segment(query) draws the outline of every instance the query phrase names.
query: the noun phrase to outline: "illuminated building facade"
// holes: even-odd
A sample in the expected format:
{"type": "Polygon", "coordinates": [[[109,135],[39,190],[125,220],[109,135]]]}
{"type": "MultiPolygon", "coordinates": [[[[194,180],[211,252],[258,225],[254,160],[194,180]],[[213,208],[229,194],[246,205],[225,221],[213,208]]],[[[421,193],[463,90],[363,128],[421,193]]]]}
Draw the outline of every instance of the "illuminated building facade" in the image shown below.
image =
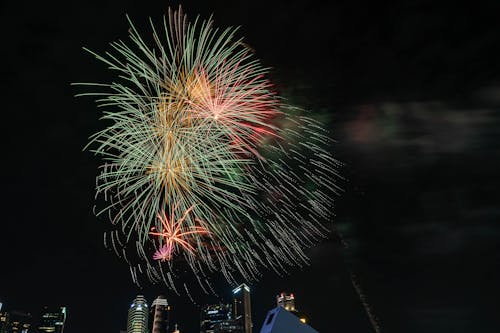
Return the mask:
{"type": "Polygon", "coordinates": [[[201,312],[200,329],[200,333],[233,333],[240,332],[241,327],[236,324],[233,320],[232,315],[232,308],[230,304],[218,304],[214,305],[208,305],[204,307],[201,312]]]}
{"type": "Polygon", "coordinates": [[[32,317],[30,313],[21,312],[19,311],[10,311],[8,312],[0,312],[0,333],[27,333],[32,332],[31,325],[32,327],[32,317]]]}
{"type": "Polygon", "coordinates": [[[242,284],[233,290],[233,318],[236,324],[241,326],[242,329],[239,331],[242,333],[252,333],[252,322],[251,309],[250,288],[246,284],[242,284]]]}
{"type": "Polygon", "coordinates": [[[225,321],[218,323],[214,326],[214,332],[217,333],[239,333],[243,332],[243,328],[239,322],[232,320],[228,320],[230,321],[225,321]]]}
{"type": "Polygon", "coordinates": [[[9,314],[6,312],[0,312],[0,333],[7,333],[7,331],[9,323],[9,314]]]}
{"type": "Polygon", "coordinates": [[[26,333],[31,332],[32,318],[31,314],[17,311],[10,311],[9,314],[9,321],[7,327],[7,333],[26,333]]]}
{"type": "Polygon", "coordinates": [[[160,295],[153,301],[150,314],[151,321],[152,333],[170,333],[170,314],[171,308],[167,301],[165,296],[160,295]]]}
{"type": "Polygon", "coordinates": [[[42,314],[40,323],[37,330],[41,333],[64,333],[64,326],[66,318],[66,307],[61,307],[58,309],[50,309],[45,306],[42,314]]]}
{"type": "Polygon", "coordinates": [[[299,320],[303,323],[307,323],[308,321],[307,317],[306,316],[303,312],[297,310],[295,306],[295,297],[293,293],[288,294],[284,292],[282,292],[282,293],[276,296],[276,298],[277,306],[283,308],[294,315],[299,318],[299,320]]]}
{"type": "Polygon", "coordinates": [[[296,311],[295,306],[295,299],[293,294],[289,294],[282,292],[281,294],[276,296],[277,307],[278,306],[280,306],[284,308],[288,311],[292,312],[296,311]]]}
{"type": "Polygon", "coordinates": [[[252,333],[252,321],[251,310],[250,289],[246,284],[242,284],[233,290],[233,304],[223,304],[207,305],[201,310],[200,331],[202,333],[252,333]]]}
{"type": "Polygon", "coordinates": [[[126,333],[148,333],[148,306],[146,300],[143,295],[138,295],[134,300],[129,309],[128,314],[127,325],[127,329],[126,333]]]}

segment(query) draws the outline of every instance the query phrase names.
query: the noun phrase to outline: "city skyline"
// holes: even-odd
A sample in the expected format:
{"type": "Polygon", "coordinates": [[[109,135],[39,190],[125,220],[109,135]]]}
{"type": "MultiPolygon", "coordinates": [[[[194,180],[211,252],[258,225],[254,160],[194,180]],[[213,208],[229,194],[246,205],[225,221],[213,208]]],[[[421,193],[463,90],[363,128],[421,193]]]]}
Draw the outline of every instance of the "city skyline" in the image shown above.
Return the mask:
{"type": "MultiPolygon", "coordinates": [[[[220,333],[224,332],[243,333],[259,331],[262,323],[252,322],[252,311],[250,307],[250,287],[244,284],[231,289],[232,301],[225,304],[206,304],[199,307],[201,333],[220,333]],[[220,312],[222,308],[225,318],[219,317],[212,322],[212,330],[203,329],[204,325],[204,310],[209,313],[220,312]],[[214,323],[219,325],[213,326],[214,323]]],[[[178,327],[182,327],[184,323],[172,321],[171,312],[172,307],[164,295],[157,296],[150,304],[144,295],[139,294],[135,296],[127,311],[126,320],[126,329],[119,332],[132,333],[170,333],[178,327]]],[[[25,313],[14,310],[7,310],[3,305],[4,311],[0,311],[0,333],[32,333],[36,332],[57,333],[64,333],[64,326],[66,319],[66,307],[59,307],[59,311],[54,312],[55,308],[45,306],[41,311],[40,320],[36,321],[30,313],[25,313]],[[13,315],[29,316],[29,323],[25,328],[30,330],[5,330],[3,318],[7,315],[7,319],[13,315]]],[[[278,297],[286,295],[283,292],[276,296],[276,306],[281,306],[278,297]]],[[[268,310],[257,309],[262,314],[268,310]]],[[[287,308],[287,310],[292,312],[296,309],[287,308]]]]}
{"type": "Polygon", "coordinates": [[[16,309],[10,309],[2,306],[0,309],[0,333],[65,333],[64,329],[66,321],[66,306],[54,307],[45,306],[37,312],[31,312],[20,311],[16,309]]]}
{"type": "MultiPolygon", "coordinates": [[[[304,313],[295,309],[295,297],[293,292],[289,294],[282,292],[275,296],[276,303],[274,308],[263,311],[259,309],[253,311],[256,312],[267,313],[265,321],[261,323],[252,322],[251,297],[250,287],[245,284],[242,284],[232,290],[232,302],[200,305],[199,310],[200,324],[199,333],[245,333],[260,332],[261,327],[269,326],[270,318],[269,320],[270,313],[277,313],[276,309],[280,307],[291,313],[303,324],[307,324],[304,313]]],[[[135,321],[138,321],[140,328],[152,333],[172,333],[172,329],[184,326],[182,322],[176,322],[176,318],[171,315],[172,306],[164,295],[157,296],[152,303],[150,311],[149,325],[144,328],[143,324],[145,314],[141,313],[131,316],[131,312],[135,314],[137,305],[147,308],[147,299],[142,295],[138,295],[134,300],[129,311],[127,327],[133,327],[135,321]],[[160,310],[155,309],[155,306],[162,306],[160,310]],[[157,311],[162,311],[159,315],[157,311]]],[[[290,322],[293,328],[293,320],[285,316],[284,319],[280,319],[282,325],[284,320],[290,322]]],[[[133,329],[129,331],[135,333],[133,329]]]]}

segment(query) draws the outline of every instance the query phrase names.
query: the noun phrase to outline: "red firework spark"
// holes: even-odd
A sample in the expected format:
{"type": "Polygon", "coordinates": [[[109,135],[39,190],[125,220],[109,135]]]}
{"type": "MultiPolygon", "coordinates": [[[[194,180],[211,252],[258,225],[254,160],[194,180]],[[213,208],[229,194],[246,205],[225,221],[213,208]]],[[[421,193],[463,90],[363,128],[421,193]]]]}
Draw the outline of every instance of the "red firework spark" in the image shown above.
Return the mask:
{"type": "Polygon", "coordinates": [[[216,71],[215,75],[210,78],[203,68],[195,72],[194,79],[188,84],[190,92],[189,104],[192,117],[206,120],[211,125],[207,128],[211,128],[212,124],[217,124],[228,130],[231,141],[243,149],[259,156],[254,147],[264,136],[278,136],[270,121],[281,113],[278,109],[278,103],[274,93],[269,90],[271,83],[260,74],[253,74],[253,67],[240,66],[241,61],[235,64],[228,64],[224,62],[216,71]]]}
{"type": "MultiPolygon", "coordinates": [[[[183,227],[183,224],[190,212],[194,209],[194,205],[187,209],[179,220],[176,221],[174,214],[178,205],[176,205],[171,211],[169,218],[163,209],[158,215],[158,219],[162,222],[161,232],[151,231],[149,235],[157,236],[163,240],[163,245],[154,253],[153,258],[155,260],[166,261],[171,260],[175,251],[178,246],[187,251],[194,253],[195,249],[188,241],[189,236],[197,234],[211,234],[205,227],[197,226],[183,227]]],[[[200,222],[197,218],[194,220],[200,222]]]]}

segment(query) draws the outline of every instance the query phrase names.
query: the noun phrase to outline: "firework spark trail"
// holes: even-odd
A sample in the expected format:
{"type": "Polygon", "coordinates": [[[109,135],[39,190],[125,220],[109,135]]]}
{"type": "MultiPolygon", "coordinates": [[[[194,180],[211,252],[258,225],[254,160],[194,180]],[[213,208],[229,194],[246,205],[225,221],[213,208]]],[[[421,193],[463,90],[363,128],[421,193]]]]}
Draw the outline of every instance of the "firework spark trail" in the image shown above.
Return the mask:
{"type": "Polygon", "coordinates": [[[329,152],[331,141],[320,123],[302,115],[303,110],[288,105],[274,92],[272,83],[266,78],[268,71],[236,34],[236,28],[214,29],[212,20],[189,22],[180,9],[176,11],[169,10],[161,29],[157,29],[150,19],[154,45],[148,45],[130,20],[130,42],[120,41],[110,43],[112,51],[102,56],[87,49],[120,78],[110,84],[82,83],[96,92],[79,94],[95,97],[108,126],[91,137],[88,147],[104,161],[96,180],[96,192],[106,203],[96,215],[109,217],[114,229],[110,231],[112,246],[119,257],[119,247],[130,266],[133,280],[138,284],[137,267],[146,267],[143,273],[152,281],[161,281],[178,293],[175,282],[181,271],[188,267],[204,291],[203,280],[214,291],[208,281],[213,273],[220,273],[232,284],[241,279],[252,281],[259,279],[263,267],[284,275],[290,267],[307,265],[309,261],[304,251],[327,236],[333,197],[339,190],[335,181],[339,164],[329,152]]]}
{"type": "MultiPolygon", "coordinates": [[[[350,268],[348,268],[351,283],[356,292],[361,303],[367,315],[369,320],[372,327],[376,333],[381,333],[381,328],[380,323],[378,318],[375,314],[373,308],[368,301],[366,294],[364,292],[360,282],[358,278],[350,268]]],[[[345,249],[349,248],[349,245],[340,232],[337,228],[332,228],[339,239],[342,246],[345,249]]]]}
{"type": "Polygon", "coordinates": [[[352,284],[356,291],[368,317],[372,326],[376,333],[381,333],[381,327],[380,327],[378,318],[375,315],[372,308],[368,302],[367,298],[362,289],[357,277],[356,276],[353,272],[350,272],[350,277],[352,284]]]}

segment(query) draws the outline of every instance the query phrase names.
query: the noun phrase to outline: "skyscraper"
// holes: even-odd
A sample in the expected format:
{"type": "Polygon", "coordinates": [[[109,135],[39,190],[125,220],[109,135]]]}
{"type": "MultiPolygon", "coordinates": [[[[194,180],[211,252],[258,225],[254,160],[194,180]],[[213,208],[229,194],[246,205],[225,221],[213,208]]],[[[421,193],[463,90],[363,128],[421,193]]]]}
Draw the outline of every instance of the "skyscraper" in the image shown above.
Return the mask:
{"type": "Polygon", "coordinates": [[[134,300],[130,307],[128,312],[127,327],[127,333],[148,333],[148,306],[146,300],[143,295],[138,295],[134,300]]]}
{"type": "Polygon", "coordinates": [[[251,311],[250,288],[246,284],[242,284],[233,290],[233,317],[236,323],[240,324],[242,327],[241,333],[252,333],[252,320],[251,311]]]}
{"type": "Polygon", "coordinates": [[[171,308],[168,303],[166,297],[160,294],[153,302],[151,308],[151,321],[152,333],[170,333],[170,312],[171,308]]]}
{"type": "Polygon", "coordinates": [[[40,323],[37,330],[41,333],[43,332],[48,333],[63,333],[64,329],[64,326],[66,318],[66,307],[61,307],[57,309],[51,309],[45,306],[42,314],[40,323]]]}
{"type": "Polygon", "coordinates": [[[276,296],[277,307],[278,306],[280,306],[284,308],[288,311],[292,312],[296,311],[295,306],[295,299],[293,294],[289,294],[282,292],[281,294],[276,296]]]}
{"type": "Polygon", "coordinates": [[[297,310],[295,306],[295,298],[293,293],[289,294],[282,292],[282,293],[276,296],[276,302],[278,307],[281,307],[298,317],[301,322],[307,324],[308,320],[306,316],[303,312],[297,310]]]}

